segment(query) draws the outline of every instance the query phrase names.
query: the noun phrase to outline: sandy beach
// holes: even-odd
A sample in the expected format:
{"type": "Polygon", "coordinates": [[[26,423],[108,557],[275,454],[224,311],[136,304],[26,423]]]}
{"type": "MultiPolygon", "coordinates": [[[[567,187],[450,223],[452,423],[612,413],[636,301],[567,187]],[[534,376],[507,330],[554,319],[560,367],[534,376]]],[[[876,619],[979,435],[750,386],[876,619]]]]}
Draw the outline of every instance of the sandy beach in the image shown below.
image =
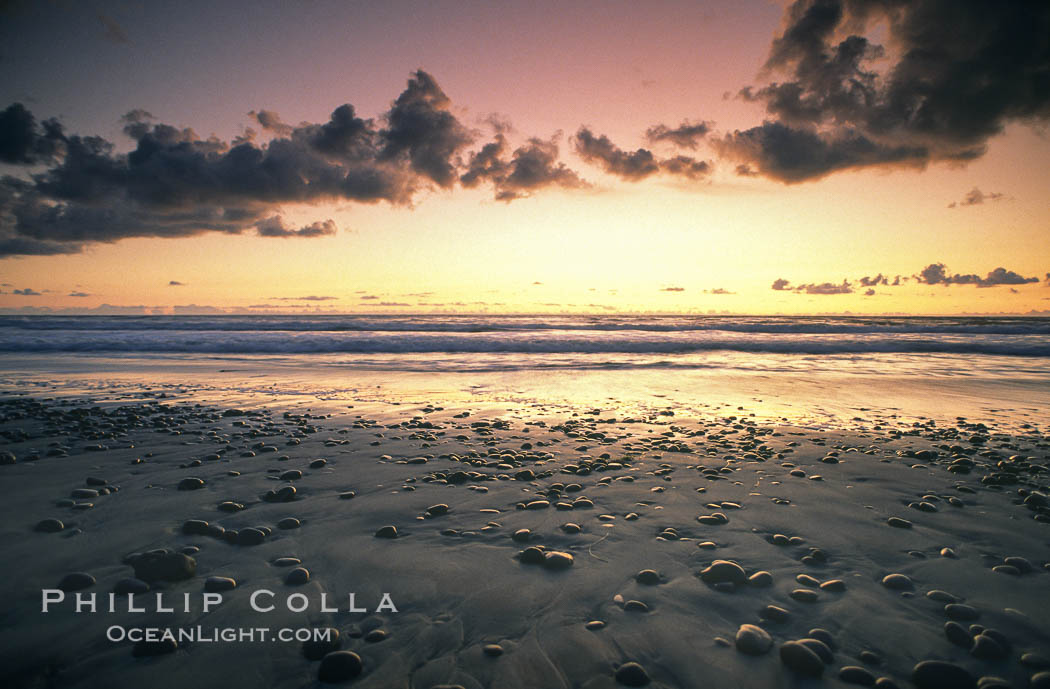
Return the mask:
{"type": "Polygon", "coordinates": [[[282,401],[258,395],[219,405],[191,386],[141,385],[90,394],[9,393],[0,403],[5,500],[3,534],[9,583],[0,594],[7,624],[0,636],[9,687],[111,687],[318,686],[345,681],[361,687],[791,687],[795,686],[1042,687],[1050,675],[1050,623],[1046,428],[1023,420],[1005,429],[974,419],[926,420],[875,411],[820,428],[753,416],[746,408],[709,415],[677,412],[672,399],[630,408],[449,401],[282,401]],[[325,641],[296,641],[296,630],[338,630],[325,641]],[[127,636],[145,628],[160,636],[137,642],[127,636]],[[290,629],[288,641],[269,637],[290,629]]]}

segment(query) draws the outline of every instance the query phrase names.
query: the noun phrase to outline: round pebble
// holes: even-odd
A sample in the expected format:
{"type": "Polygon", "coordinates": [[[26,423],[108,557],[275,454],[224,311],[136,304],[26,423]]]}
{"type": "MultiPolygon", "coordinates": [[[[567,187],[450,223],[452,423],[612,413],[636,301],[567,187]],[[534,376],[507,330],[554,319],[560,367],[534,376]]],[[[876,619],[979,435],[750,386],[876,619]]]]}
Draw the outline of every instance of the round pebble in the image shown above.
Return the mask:
{"type": "Polygon", "coordinates": [[[83,572],[75,572],[66,575],[58,584],[58,588],[66,592],[81,590],[93,586],[96,582],[95,578],[90,574],[83,572]]]}
{"type": "Polygon", "coordinates": [[[845,666],[839,670],[839,679],[846,683],[867,686],[874,686],[876,678],[873,674],[863,667],[855,666],[845,666]]]}
{"type": "Polygon", "coordinates": [[[797,641],[789,641],[782,645],[779,652],[782,663],[790,669],[800,675],[812,677],[818,677],[822,675],[826,665],[815,652],[805,645],[797,641]]]}
{"type": "Polygon", "coordinates": [[[722,560],[716,560],[709,566],[700,572],[700,577],[704,582],[709,584],[728,583],[743,583],[748,579],[745,571],[738,563],[722,560]]]}
{"type": "Polygon", "coordinates": [[[737,632],[735,639],[736,648],[741,652],[748,655],[762,655],[768,652],[772,646],[773,641],[771,636],[763,628],[750,624],[742,624],[737,632]]]}
{"type": "Polygon", "coordinates": [[[332,628],[328,628],[329,635],[327,639],[311,639],[303,642],[301,650],[304,657],[310,660],[320,660],[327,654],[340,649],[342,645],[342,641],[338,629],[332,628]]]}
{"type": "Polygon", "coordinates": [[[57,519],[45,519],[37,523],[33,530],[38,532],[49,533],[55,533],[63,530],[65,526],[63,522],[57,519]]]}
{"type": "Polygon", "coordinates": [[[344,682],[360,675],[363,670],[363,664],[360,656],[351,651],[340,650],[328,653],[322,658],[318,673],[318,678],[321,682],[330,683],[344,682]]]}
{"type": "Polygon", "coordinates": [[[640,687],[648,685],[650,681],[649,675],[642,665],[636,662],[630,661],[619,666],[615,672],[615,680],[620,684],[630,687],[640,687]]]}
{"type": "Polygon", "coordinates": [[[289,571],[285,578],[285,584],[291,586],[296,586],[306,584],[310,578],[310,572],[304,567],[297,567],[289,571]]]}
{"type": "Polygon", "coordinates": [[[635,577],[636,582],[645,585],[655,585],[660,583],[660,576],[657,571],[650,569],[646,569],[637,573],[635,577]]]}
{"type": "Polygon", "coordinates": [[[398,532],[396,526],[390,525],[382,527],[374,533],[374,537],[386,539],[394,539],[398,537],[398,532]]]}
{"type": "Polygon", "coordinates": [[[918,689],[975,689],[976,685],[974,679],[965,669],[948,662],[933,660],[928,660],[921,662],[914,666],[912,673],[912,681],[918,689]]]}
{"type": "Polygon", "coordinates": [[[231,590],[236,588],[237,584],[233,578],[220,576],[210,576],[205,580],[204,590],[208,592],[218,592],[231,590]]]}
{"type": "Polygon", "coordinates": [[[882,585],[892,590],[906,591],[910,591],[914,589],[914,585],[912,581],[908,576],[897,573],[886,575],[882,580],[882,585]]]}

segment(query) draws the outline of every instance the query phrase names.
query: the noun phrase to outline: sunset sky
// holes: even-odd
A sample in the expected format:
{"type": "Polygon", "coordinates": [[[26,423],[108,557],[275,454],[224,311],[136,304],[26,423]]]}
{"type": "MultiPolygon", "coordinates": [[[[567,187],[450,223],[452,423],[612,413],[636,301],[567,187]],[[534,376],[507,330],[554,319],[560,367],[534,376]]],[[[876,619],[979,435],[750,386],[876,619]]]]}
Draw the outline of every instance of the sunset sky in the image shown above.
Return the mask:
{"type": "Polygon", "coordinates": [[[1044,1],[844,0],[665,2],[116,2],[2,2],[0,14],[0,306],[4,313],[282,312],[417,313],[437,312],[904,313],[926,314],[1047,312],[1050,306],[1050,5],[1044,1]]]}

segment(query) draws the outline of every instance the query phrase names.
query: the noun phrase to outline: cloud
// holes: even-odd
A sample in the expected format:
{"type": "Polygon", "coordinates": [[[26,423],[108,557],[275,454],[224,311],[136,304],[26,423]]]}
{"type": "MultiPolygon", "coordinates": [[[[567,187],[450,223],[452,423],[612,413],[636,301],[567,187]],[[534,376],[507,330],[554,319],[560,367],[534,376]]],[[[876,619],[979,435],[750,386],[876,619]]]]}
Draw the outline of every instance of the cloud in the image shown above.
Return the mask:
{"type": "Polygon", "coordinates": [[[1045,37],[1050,34],[1050,6],[1045,3],[995,3],[982,0],[878,0],[795,0],[787,10],[785,28],[772,44],[765,72],[787,77],[760,88],[741,90],[741,98],[763,103],[771,120],[757,128],[731,134],[722,142],[725,151],[754,164],[761,173],[783,182],[798,182],[855,167],[906,164],[920,165],[933,161],[963,163],[983,156],[989,140],[1012,121],[1044,121],[1050,118],[1050,89],[1045,88],[1050,59],[1045,37]],[[884,27],[887,48],[872,42],[872,33],[884,27]],[[818,147],[814,155],[798,148],[802,145],[818,147]]]}
{"type": "Polygon", "coordinates": [[[869,288],[864,292],[864,296],[873,296],[877,293],[876,292],[873,288],[869,288]]]}
{"type": "Polygon", "coordinates": [[[877,276],[873,277],[866,276],[859,279],[860,284],[865,287],[871,287],[881,285],[889,285],[889,281],[887,277],[880,273],[877,276]]]}
{"type": "Polygon", "coordinates": [[[310,296],[286,297],[268,297],[267,299],[283,301],[328,301],[337,300],[339,297],[331,296],[326,296],[308,295],[310,296]]]}
{"type": "Polygon", "coordinates": [[[460,177],[460,182],[464,187],[473,188],[485,180],[493,185],[495,199],[508,202],[531,195],[535,191],[548,187],[579,188],[588,186],[576,173],[558,161],[559,153],[556,136],[547,141],[537,138],[531,138],[523,145],[515,149],[508,160],[506,154],[509,145],[504,135],[499,131],[495,139],[470,156],[466,170],[460,177]]]}
{"type": "Polygon", "coordinates": [[[413,170],[445,188],[451,187],[456,177],[451,157],[472,141],[471,135],[449,110],[451,102],[431,75],[419,69],[410,79],[407,87],[395,101],[387,117],[389,127],[381,133],[385,143],[380,153],[380,161],[407,156],[413,170]]]}
{"type": "Polygon", "coordinates": [[[274,133],[281,136],[289,136],[293,131],[293,127],[284,123],[277,112],[264,109],[249,111],[248,115],[258,122],[263,129],[274,133]]]}
{"type": "Polygon", "coordinates": [[[856,129],[841,127],[829,132],[820,131],[809,125],[791,126],[775,121],[765,121],[762,125],[741,131],[737,130],[711,142],[716,150],[729,159],[741,161],[737,168],[739,174],[741,169],[748,171],[744,174],[749,177],[753,171],[788,184],[818,179],[834,172],[852,168],[885,164],[924,165],[928,158],[928,151],[920,146],[883,144],[872,140],[856,129]]]}
{"type": "Polygon", "coordinates": [[[363,301],[368,300],[379,300],[379,296],[367,294],[369,295],[364,295],[359,298],[363,301]]]}
{"type": "Polygon", "coordinates": [[[375,305],[385,307],[404,307],[411,306],[411,304],[402,302],[394,302],[383,301],[375,305]]]}
{"type": "Polygon", "coordinates": [[[794,291],[812,295],[827,295],[850,294],[854,291],[848,281],[844,280],[841,284],[835,284],[827,282],[819,284],[805,284],[794,287],[794,291]]]}
{"type": "Polygon", "coordinates": [[[269,237],[288,238],[295,237],[308,238],[334,235],[337,230],[333,220],[318,221],[298,229],[287,228],[284,224],[283,219],[279,216],[273,216],[256,224],[257,234],[262,237],[269,237]]]}
{"type": "Polygon", "coordinates": [[[994,192],[984,193],[978,187],[974,187],[971,191],[966,194],[962,201],[949,203],[948,208],[964,207],[978,205],[982,204],[986,201],[998,201],[1006,198],[1003,193],[994,192]]]}
{"type": "Polygon", "coordinates": [[[1015,272],[999,267],[991,271],[983,278],[976,274],[951,274],[945,264],[941,263],[927,265],[915,278],[920,284],[935,285],[974,285],[980,288],[986,288],[1003,285],[1020,285],[1040,282],[1039,277],[1025,277],[1015,272]]]}
{"type": "Polygon", "coordinates": [[[710,130],[710,124],[706,122],[700,122],[692,123],[687,120],[674,129],[662,124],[658,124],[648,128],[645,135],[648,142],[655,144],[661,142],[669,142],[681,148],[696,150],[699,142],[710,130]]]}
{"type": "MultiPolygon", "coordinates": [[[[210,232],[241,234],[251,230],[265,237],[320,237],[336,231],[330,221],[320,220],[299,229],[286,228],[280,219],[282,205],[318,205],[342,202],[411,206],[418,194],[436,188],[471,187],[491,183],[497,200],[512,201],[548,187],[581,188],[589,186],[559,159],[557,136],[547,140],[532,137],[513,150],[506,138],[510,126],[496,122],[496,139],[474,151],[467,151],[476,136],[453,115],[451,102],[432,76],[418,69],[386,113],[373,120],[359,117],[351,103],[336,107],[326,122],[288,125],[273,110],[253,110],[249,114],[269,136],[260,141],[251,127],[229,142],[157,121],[146,110],[136,109],[123,116],[123,132],[132,140],[132,150],[122,154],[114,143],[97,136],[67,135],[54,119],[40,123],[23,105],[15,104],[0,112],[0,163],[49,166],[39,173],[0,177],[0,257],[78,253],[90,244],[134,237],[188,237],[210,232]]],[[[666,172],[689,177],[706,173],[707,164],[681,155],[661,162],[666,172]]]]}
{"type": "Polygon", "coordinates": [[[186,284],[176,280],[170,280],[168,284],[168,286],[186,286],[184,285],[186,284]]]}
{"type": "Polygon", "coordinates": [[[660,288],[660,292],[684,292],[685,288],[674,286],[670,287],[660,288]]]}
{"type": "Polygon", "coordinates": [[[705,290],[706,293],[713,295],[734,295],[737,293],[721,288],[715,288],[710,290],[705,290]]]}
{"type": "Polygon", "coordinates": [[[0,162],[12,164],[34,164],[42,162],[49,162],[61,153],[65,138],[61,125],[54,119],[46,120],[39,126],[33,114],[20,103],[14,103],[0,112],[0,162]]]}
{"type": "Polygon", "coordinates": [[[849,294],[855,292],[850,284],[846,279],[840,284],[827,282],[821,283],[809,283],[792,286],[788,280],[782,278],[778,278],[772,283],[771,288],[777,291],[792,291],[796,293],[801,293],[813,295],[826,295],[849,294]]]}
{"type": "Polygon", "coordinates": [[[12,294],[16,295],[25,296],[40,296],[43,294],[35,289],[29,288],[23,288],[21,289],[14,289],[12,294]]]}
{"type": "Polygon", "coordinates": [[[74,291],[69,293],[69,297],[83,298],[92,296],[91,294],[83,292],[78,291],[74,291]]]}
{"type": "Polygon", "coordinates": [[[573,138],[574,151],[584,160],[597,165],[607,172],[627,181],[639,181],[660,172],[690,179],[699,179],[710,173],[710,163],[686,156],[677,156],[667,159],[658,159],[648,149],[640,148],[632,152],[625,151],[613,144],[606,135],[596,136],[588,127],[581,127],[573,138]]]}

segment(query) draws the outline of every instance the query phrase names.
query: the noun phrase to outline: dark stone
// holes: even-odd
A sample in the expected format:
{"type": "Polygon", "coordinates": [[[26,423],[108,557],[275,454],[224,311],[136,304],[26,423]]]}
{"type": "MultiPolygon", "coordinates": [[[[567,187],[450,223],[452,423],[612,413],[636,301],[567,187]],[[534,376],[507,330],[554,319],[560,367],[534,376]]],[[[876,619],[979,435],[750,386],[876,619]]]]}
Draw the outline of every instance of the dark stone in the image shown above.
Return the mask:
{"type": "Polygon", "coordinates": [[[839,670],[839,679],[847,683],[865,686],[874,686],[876,679],[874,675],[863,667],[855,666],[845,666],[839,670]]]}
{"type": "Polygon", "coordinates": [[[655,585],[660,583],[660,577],[659,573],[651,569],[645,569],[636,574],[635,579],[639,584],[648,585],[655,585]]]}
{"type": "Polygon", "coordinates": [[[570,568],[574,562],[573,556],[569,553],[561,551],[549,551],[545,553],[543,564],[544,568],[552,570],[562,570],[570,568]]]}
{"type": "Polygon", "coordinates": [[[961,625],[953,621],[945,622],[944,629],[946,636],[950,643],[968,650],[973,646],[974,641],[972,635],[961,625]]]}
{"type": "Polygon", "coordinates": [[[327,683],[335,683],[347,681],[360,675],[363,670],[363,664],[361,658],[353,651],[331,651],[322,658],[318,673],[319,681],[327,683]]]}
{"type": "Polygon", "coordinates": [[[918,689],[975,689],[976,685],[974,679],[965,669],[948,662],[933,660],[919,662],[912,670],[912,681],[918,689]]]}
{"type": "Polygon", "coordinates": [[[66,592],[81,590],[93,586],[96,582],[95,578],[90,574],[83,572],[75,572],[66,575],[58,584],[58,588],[66,592]]]}
{"type": "Polygon", "coordinates": [[[909,591],[914,590],[914,584],[910,578],[902,574],[895,573],[885,576],[882,580],[882,585],[889,589],[903,591],[909,591]]]}
{"type": "Polygon", "coordinates": [[[262,544],[266,540],[266,535],[261,529],[248,527],[240,530],[237,535],[237,542],[239,545],[250,546],[262,544]]]}
{"type": "Polygon", "coordinates": [[[183,533],[191,535],[211,535],[210,526],[208,522],[203,520],[192,519],[184,522],[182,528],[183,533]]]}
{"type": "Polygon", "coordinates": [[[743,583],[748,579],[745,571],[738,563],[722,560],[716,560],[708,567],[701,571],[700,577],[705,583],[714,584],[726,582],[734,584],[743,583]]]}
{"type": "Polygon", "coordinates": [[[377,538],[390,539],[394,539],[398,537],[397,527],[392,525],[382,526],[374,535],[377,538]]]}
{"type": "Polygon", "coordinates": [[[205,580],[204,590],[207,592],[218,592],[230,590],[236,588],[237,584],[234,578],[218,576],[210,576],[205,580]]]}
{"type": "Polygon", "coordinates": [[[297,567],[289,572],[285,578],[285,585],[294,586],[302,585],[308,582],[310,578],[310,572],[304,567],[297,567]]]}
{"type": "Polygon", "coordinates": [[[202,479],[195,477],[188,477],[181,480],[176,488],[181,491],[187,491],[201,489],[206,484],[202,479]]]}
{"type": "Polygon", "coordinates": [[[57,519],[44,519],[36,524],[34,530],[38,532],[49,533],[54,533],[62,531],[65,527],[64,523],[57,519]]]}
{"type": "Polygon", "coordinates": [[[763,655],[769,651],[773,642],[772,638],[763,628],[750,624],[742,624],[736,633],[735,642],[737,650],[748,655],[763,655]]]}
{"type": "Polygon", "coordinates": [[[812,677],[818,677],[822,675],[826,665],[815,652],[805,645],[796,641],[789,641],[782,645],[779,652],[782,663],[790,669],[800,675],[812,677]]]}
{"type": "Polygon", "coordinates": [[[329,636],[327,640],[319,639],[317,640],[313,639],[303,642],[301,651],[304,657],[313,661],[320,660],[326,655],[341,648],[342,642],[338,629],[332,628],[328,628],[329,636]]]}
{"type": "Polygon", "coordinates": [[[630,687],[640,687],[648,685],[651,682],[647,672],[639,663],[631,661],[623,664],[616,669],[615,674],[615,680],[620,684],[630,687]]]}
{"type": "Polygon", "coordinates": [[[179,581],[191,578],[196,574],[196,562],[194,558],[181,553],[151,552],[137,557],[131,563],[137,578],[150,583],[157,581],[179,581]]]}
{"type": "Polygon", "coordinates": [[[525,549],[519,553],[519,560],[524,564],[543,564],[545,557],[543,549],[533,546],[525,549]]]}

